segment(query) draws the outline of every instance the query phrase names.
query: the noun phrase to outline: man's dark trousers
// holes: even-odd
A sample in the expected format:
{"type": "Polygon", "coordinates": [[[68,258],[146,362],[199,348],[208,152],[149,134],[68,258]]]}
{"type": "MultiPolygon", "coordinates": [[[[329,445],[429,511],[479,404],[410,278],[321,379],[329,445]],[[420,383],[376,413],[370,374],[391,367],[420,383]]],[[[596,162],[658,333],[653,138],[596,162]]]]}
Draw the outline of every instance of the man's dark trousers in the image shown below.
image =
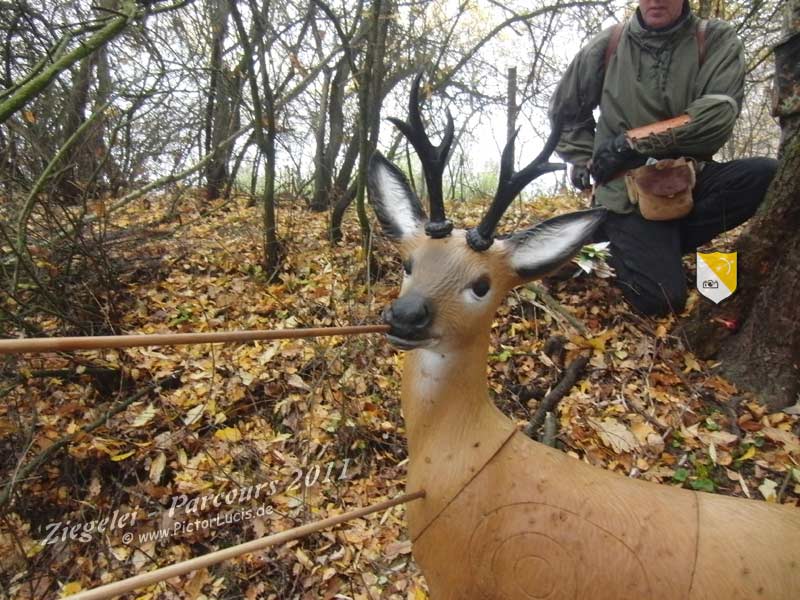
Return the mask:
{"type": "Polygon", "coordinates": [[[616,283],[636,310],[646,315],[662,315],[683,310],[688,294],[687,283],[681,257],[707,243],[721,233],[740,225],[752,216],[762,201],[777,167],[777,161],[769,158],[751,158],[722,163],[707,162],[699,173],[693,193],[694,206],[690,214],[681,219],[670,221],[647,221],[637,212],[626,214],[609,213],[599,237],[610,241],[611,258],[609,262],[616,272],[616,283]]]}

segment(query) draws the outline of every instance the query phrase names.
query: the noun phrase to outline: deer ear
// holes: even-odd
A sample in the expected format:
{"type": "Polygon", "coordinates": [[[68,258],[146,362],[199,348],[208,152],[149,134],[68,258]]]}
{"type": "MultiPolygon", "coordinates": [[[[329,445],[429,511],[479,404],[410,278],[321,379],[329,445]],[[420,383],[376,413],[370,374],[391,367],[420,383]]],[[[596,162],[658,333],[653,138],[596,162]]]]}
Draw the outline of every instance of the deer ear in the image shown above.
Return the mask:
{"type": "Polygon", "coordinates": [[[375,152],[371,158],[368,166],[367,181],[370,202],[377,216],[383,231],[388,237],[398,241],[413,235],[419,231],[427,220],[426,215],[415,193],[411,189],[405,175],[379,152],[375,152]]]}
{"type": "Polygon", "coordinates": [[[603,221],[607,213],[606,209],[600,208],[565,214],[552,218],[526,230],[514,234],[506,242],[510,247],[510,260],[513,268],[519,276],[525,280],[539,278],[557,269],[575,255],[585,243],[589,242],[592,234],[603,221]]]}

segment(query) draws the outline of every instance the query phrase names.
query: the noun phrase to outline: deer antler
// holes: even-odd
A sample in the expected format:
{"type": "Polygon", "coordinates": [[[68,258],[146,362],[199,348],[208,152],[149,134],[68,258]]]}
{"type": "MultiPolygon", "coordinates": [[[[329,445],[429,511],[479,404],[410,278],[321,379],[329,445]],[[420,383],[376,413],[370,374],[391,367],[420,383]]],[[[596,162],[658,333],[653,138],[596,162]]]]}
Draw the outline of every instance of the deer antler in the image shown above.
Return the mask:
{"type": "Polygon", "coordinates": [[[507,143],[502,154],[498,186],[493,200],[480,224],[476,227],[468,230],[466,239],[472,249],[479,252],[488,249],[492,244],[496,226],[513,199],[517,196],[528,183],[546,173],[564,169],[565,165],[547,162],[550,156],[554,150],[560,138],[562,128],[560,121],[554,121],[553,127],[544,147],[538,156],[519,172],[513,172],[514,152],[514,143],[519,129],[507,143]]]}
{"type": "Polygon", "coordinates": [[[429,194],[430,210],[430,219],[425,228],[426,234],[433,238],[441,238],[450,235],[454,225],[445,217],[442,188],[442,177],[454,135],[454,125],[452,115],[447,110],[447,123],[442,141],[438,146],[434,146],[427,135],[420,115],[419,90],[422,73],[416,76],[412,86],[409,102],[409,123],[390,116],[389,120],[400,130],[413,146],[421,161],[429,194]]]}

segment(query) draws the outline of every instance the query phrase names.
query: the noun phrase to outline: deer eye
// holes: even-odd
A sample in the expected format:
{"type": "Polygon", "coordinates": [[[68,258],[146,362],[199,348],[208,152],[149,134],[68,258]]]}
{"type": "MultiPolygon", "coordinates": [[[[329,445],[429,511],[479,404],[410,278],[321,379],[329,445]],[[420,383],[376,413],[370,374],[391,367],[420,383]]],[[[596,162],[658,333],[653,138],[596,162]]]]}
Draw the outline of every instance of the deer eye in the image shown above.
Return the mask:
{"type": "Polygon", "coordinates": [[[490,280],[488,276],[483,276],[472,282],[471,287],[472,292],[478,297],[481,298],[485,296],[488,292],[490,288],[490,280]]]}
{"type": "Polygon", "coordinates": [[[411,275],[412,269],[412,263],[410,259],[407,259],[403,261],[403,265],[404,273],[407,275],[411,275]]]}

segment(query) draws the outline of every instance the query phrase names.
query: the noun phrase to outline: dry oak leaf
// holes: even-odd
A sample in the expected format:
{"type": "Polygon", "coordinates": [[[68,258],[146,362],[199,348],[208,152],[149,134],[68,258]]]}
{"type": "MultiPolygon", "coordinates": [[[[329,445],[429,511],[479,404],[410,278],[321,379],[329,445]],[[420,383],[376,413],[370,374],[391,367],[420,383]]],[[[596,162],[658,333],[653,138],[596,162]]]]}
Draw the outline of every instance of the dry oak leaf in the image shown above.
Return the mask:
{"type": "Polygon", "coordinates": [[[133,427],[142,427],[150,422],[156,415],[156,409],[153,404],[149,404],[142,412],[138,414],[132,424],[133,427]]]}
{"type": "Polygon", "coordinates": [[[403,554],[411,554],[411,540],[404,540],[402,541],[395,541],[388,544],[384,547],[384,555],[387,560],[392,560],[397,556],[403,554]]]}
{"type": "Polygon", "coordinates": [[[611,448],[617,453],[625,453],[630,452],[638,447],[638,443],[636,438],[632,432],[621,422],[613,418],[605,418],[599,421],[588,417],[587,422],[597,431],[601,439],[605,445],[611,448]]]}
{"type": "Polygon", "coordinates": [[[184,425],[190,425],[196,422],[202,415],[205,408],[205,404],[198,404],[187,412],[183,419],[184,425]]]}
{"type": "Polygon", "coordinates": [[[697,430],[696,435],[707,447],[713,444],[717,446],[725,446],[733,444],[739,441],[739,437],[732,433],[724,431],[709,431],[697,430]]]}
{"type": "Polygon", "coordinates": [[[153,483],[157,485],[161,478],[164,469],[166,465],[166,457],[164,452],[159,452],[155,459],[151,463],[149,471],[149,478],[153,483]]]}
{"type": "Polygon", "coordinates": [[[310,391],[309,387],[298,374],[293,374],[288,377],[287,381],[290,386],[306,391],[310,391]]]}
{"type": "Polygon", "coordinates": [[[780,442],[789,453],[800,453],[800,438],[792,433],[784,430],[772,427],[764,427],[761,431],[771,442],[780,442]]]}

